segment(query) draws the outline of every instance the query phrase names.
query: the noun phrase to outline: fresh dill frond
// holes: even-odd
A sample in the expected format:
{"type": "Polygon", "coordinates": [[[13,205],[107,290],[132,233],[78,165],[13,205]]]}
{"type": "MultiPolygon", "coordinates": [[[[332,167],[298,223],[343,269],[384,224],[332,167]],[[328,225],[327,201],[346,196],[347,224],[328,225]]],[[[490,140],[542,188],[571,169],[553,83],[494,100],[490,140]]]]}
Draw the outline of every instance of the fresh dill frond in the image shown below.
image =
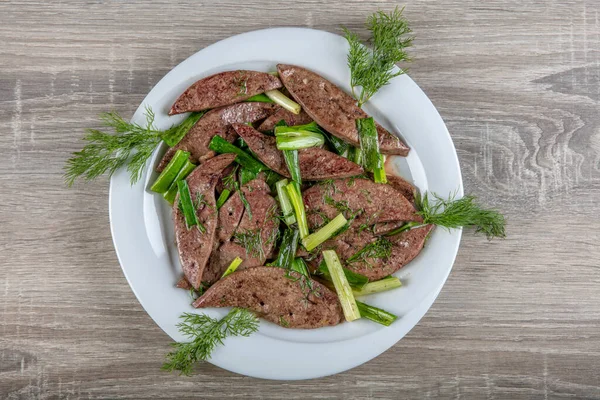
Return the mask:
{"type": "Polygon", "coordinates": [[[88,129],[86,134],[83,138],[87,143],[81,151],[74,152],[72,157],[66,161],[64,179],[69,188],[79,178],[89,181],[93,180],[106,173],[111,176],[122,167],[126,167],[129,173],[131,185],[135,184],[140,178],[147,161],[158,144],[163,140],[170,146],[177,144],[200,118],[204,113],[193,113],[181,124],[164,131],[156,129],[154,125],[155,115],[150,107],[146,107],[145,113],[146,119],[145,126],[127,121],[115,112],[104,113],[99,116],[105,128],[113,129],[114,133],[110,133],[95,129],[88,129]]]}
{"type": "Polygon", "coordinates": [[[265,258],[261,229],[257,228],[258,229],[251,230],[239,231],[235,233],[233,237],[235,241],[243,247],[248,255],[262,259],[265,258]]]}
{"type": "Polygon", "coordinates": [[[367,258],[388,259],[391,255],[393,246],[392,242],[388,239],[384,237],[379,237],[376,241],[369,243],[359,250],[357,252],[347,259],[347,263],[350,263],[360,261],[367,261],[367,258]]]}
{"type": "Polygon", "coordinates": [[[498,211],[491,209],[485,209],[475,202],[476,197],[471,195],[465,196],[459,199],[455,199],[455,195],[451,195],[447,200],[433,193],[434,201],[430,201],[427,192],[423,196],[417,195],[415,199],[419,215],[423,217],[425,223],[438,225],[449,229],[463,227],[475,227],[476,233],[481,232],[485,233],[488,239],[496,237],[505,237],[505,217],[498,211]]]}
{"type": "Polygon", "coordinates": [[[185,375],[191,375],[195,362],[209,360],[212,352],[219,345],[223,345],[224,338],[235,336],[242,336],[247,337],[258,330],[259,320],[251,311],[234,307],[225,317],[220,319],[212,318],[207,315],[185,313],[180,316],[182,322],[177,325],[180,332],[192,341],[184,343],[173,343],[174,351],[167,353],[167,361],[163,364],[162,369],[168,371],[176,370],[185,375]]]}
{"type": "Polygon", "coordinates": [[[394,11],[387,13],[379,11],[369,16],[366,22],[366,27],[371,33],[370,43],[372,48],[363,45],[356,34],[344,28],[344,33],[350,47],[347,59],[351,75],[352,92],[360,107],[367,101],[382,87],[389,83],[391,79],[404,73],[404,70],[392,71],[396,64],[403,61],[411,61],[405,49],[411,46],[413,37],[408,35],[412,32],[406,19],[402,14],[404,9],[400,9],[396,7],[394,11]],[[360,87],[360,93],[356,92],[356,87],[360,87]]]}

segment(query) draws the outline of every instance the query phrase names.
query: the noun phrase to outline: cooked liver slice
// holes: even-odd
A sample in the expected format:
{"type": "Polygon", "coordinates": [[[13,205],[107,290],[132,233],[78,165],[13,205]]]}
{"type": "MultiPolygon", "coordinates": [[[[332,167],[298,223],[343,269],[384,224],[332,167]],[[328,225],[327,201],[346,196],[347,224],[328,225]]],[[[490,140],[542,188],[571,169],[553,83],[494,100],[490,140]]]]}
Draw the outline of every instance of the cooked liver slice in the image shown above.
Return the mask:
{"type": "Polygon", "coordinates": [[[403,178],[397,175],[387,174],[388,184],[402,194],[409,202],[414,203],[416,192],[416,188],[409,182],[403,178]]]}
{"type": "Polygon", "coordinates": [[[368,258],[364,261],[360,260],[355,262],[345,263],[352,256],[370,242],[377,240],[377,237],[368,231],[348,233],[341,238],[328,241],[323,244],[323,249],[334,249],[347,268],[366,276],[372,281],[381,279],[397,271],[411,261],[419,254],[423,247],[427,237],[434,227],[434,225],[425,225],[425,226],[406,231],[394,236],[388,237],[392,244],[392,248],[390,257],[385,259],[379,258],[368,258]]]}
{"type": "Polygon", "coordinates": [[[281,108],[281,109],[265,119],[259,126],[257,130],[264,132],[273,130],[276,124],[282,120],[289,126],[302,125],[307,124],[313,121],[311,117],[303,110],[298,114],[295,114],[285,109],[281,108]]]}
{"type": "Polygon", "coordinates": [[[257,313],[260,317],[284,327],[310,329],[328,326],[336,325],[343,321],[343,313],[336,294],[320,283],[312,280],[307,281],[298,274],[278,267],[264,267],[260,266],[237,271],[216,283],[194,302],[194,306],[198,308],[211,307],[224,307],[233,306],[249,309],[257,313]],[[311,283],[312,291],[307,283],[311,283]]]}
{"type": "MultiPolygon", "coordinates": [[[[361,174],[363,171],[362,167],[339,155],[317,147],[311,147],[313,148],[301,149],[298,153],[301,176],[303,180],[311,181],[354,176],[361,174]]],[[[289,178],[290,175],[285,162],[282,151],[278,150],[276,146],[276,138],[263,134],[249,126],[244,124],[231,124],[236,131],[244,140],[255,155],[267,166],[279,174],[289,178]]]]}
{"type": "MultiPolygon", "coordinates": [[[[358,133],[355,122],[356,118],[364,118],[369,116],[356,105],[356,100],[329,81],[317,74],[304,68],[292,65],[278,64],[277,68],[281,80],[290,93],[303,108],[309,116],[327,131],[333,135],[357,147],[360,146],[358,133]]],[[[377,123],[381,153],[405,156],[409,153],[409,148],[398,138],[377,123]]]]}
{"type": "Polygon", "coordinates": [[[211,110],[204,115],[190,130],[186,135],[178,144],[167,151],[157,166],[157,171],[161,172],[171,159],[177,150],[181,149],[191,153],[190,160],[195,163],[206,160],[215,154],[207,148],[213,136],[217,135],[221,136],[229,141],[233,141],[236,137],[232,131],[228,133],[228,127],[233,123],[239,123],[254,122],[265,118],[275,111],[277,107],[273,104],[256,102],[251,102],[247,103],[240,103],[211,110]]]}
{"type": "Polygon", "coordinates": [[[223,170],[235,160],[235,154],[223,154],[208,161],[197,168],[186,178],[190,189],[192,200],[196,203],[198,196],[203,196],[204,204],[199,207],[197,211],[198,218],[207,231],[203,233],[196,227],[192,227],[188,231],[183,214],[178,207],[179,199],[177,194],[173,207],[173,213],[176,242],[183,271],[187,280],[194,288],[198,289],[206,274],[205,268],[212,248],[215,237],[217,221],[217,216],[215,194],[215,186],[223,170]]]}
{"type": "Polygon", "coordinates": [[[170,110],[169,115],[178,114],[193,111],[201,111],[237,103],[245,100],[255,95],[270,90],[281,88],[282,84],[278,78],[270,74],[256,71],[240,70],[228,71],[209,76],[198,81],[193,84],[183,93],[179,97],[175,102],[170,110]]]}

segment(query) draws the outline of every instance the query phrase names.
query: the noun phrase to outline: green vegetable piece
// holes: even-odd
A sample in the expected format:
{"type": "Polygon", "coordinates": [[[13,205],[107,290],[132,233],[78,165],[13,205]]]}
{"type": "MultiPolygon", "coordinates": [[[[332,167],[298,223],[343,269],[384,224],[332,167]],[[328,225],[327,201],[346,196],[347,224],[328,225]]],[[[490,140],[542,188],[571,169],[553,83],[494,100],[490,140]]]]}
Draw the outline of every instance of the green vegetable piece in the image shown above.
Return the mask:
{"type": "Polygon", "coordinates": [[[223,274],[221,278],[221,279],[236,271],[239,266],[243,261],[243,259],[239,257],[236,257],[230,264],[226,270],[223,274]]]}
{"type": "Polygon", "coordinates": [[[385,326],[390,326],[397,318],[397,316],[386,311],[366,304],[359,301],[355,301],[360,312],[361,317],[363,317],[372,321],[376,322],[385,326]]]}
{"type": "Polygon", "coordinates": [[[175,180],[180,171],[188,160],[191,153],[180,150],[178,150],[173,157],[158,177],[153,184],[150,189],[157,193],[164,193],[168,191],[171,185],[175,180]]]}
{"type": "Polygon", "coordinates": [[[276,135],[276,145],[279,150],[297,150],[305,148],[321,146],[325,143],[324,136],[320,134],[307,131],[300,131],[296,132],[276,135]]]}
{"type": "Polygon", "coordinates": [[[202,232],[203,228],[197,217],[196,211],[192,200],[188,184],[186,180],[182,180],[177,182],[178,189],[179,193],[179,207],[180,207],[185,219],[187,230],[191,229],[193,226],[197,226],[202,232]]]}
{"type": "Polygon", "coordinates": [[[173,147],[178,144],[181,140],[206,112],[205,110],[201,112],[193,112],[179,125],[171,128],[167,130],[162,134],[162,138],[169,147],[173,147]]]}
{"type": "Polygon", "coordinates": [[[348,221],[346,219],[342,213],[337,215],[337,216],[316,232],[314,232],[302,239],[303,245],[307,251],[311,251],[318,246],[330,238],[338,231],[345,226],[348,221]]]}
{"type": "Polygon", "coordinates": [[[310,278],[310,274],[307,266],[303,258],[295,258],[292,263],[291,269],[307,278],[310,278]]]}
{"type": "Polygon", "coordinates": [[[258,173],[256,173],[246,168],[242,168],[240,171],[239,177],[240,181],[240,185],[244,185],[257,177],[258,173]]]}
{"type": "Polygon", "coordinates": [[[334,250],[323,250],[323,256],[336,291],[338,296],[339,301],[344,313],[345,319],[350,322],[360,318],[361,316],[349,283],[344,273],[342,266],[338,257],[334,250]]]}
{"type": "Polygon", "coordinates": [[[291,203],[294,209],[296,219],[301,239],[305,238],[309,233],[307,218],[302,197],[300,192],[299,185],[295,182],[290,182],[286,187],[287,192],[291,203]]]}
{"type": "Polygon", "coordinates": [[[275,184],[278,196],[278,200],[282,211],[284,221],[288,227],[296,222],[294,211],[293,207],[289,199],[289,197],[285,188],[288,183],[288,179],[282,179],[275,184]]]}
{"type": "Polygon", "coordinates": [[[388,276],[380,280],[368,283],[359,289],[353,289],[353,293],[355,297],[359,296],[363,296],[390,290],[401,287],[402,285],[401,281],[397,278],[392,276],[388,276]]]}
{"type": "Polygon", "coordinates": [[[297,251],[297,247],[299,234],[298,230],[289,228],[284,231],[280,246],[279,251],[277,258],[273,261],[271,265],[277,266],[286,269],[290,269],[292,266],[292,262],[294,259],[297,251]]]}
{"type": "Polygon", "coordinates": [[[254,95],[244,101],[249,102],[260,102],[269,103],[273,103],[275,102],[266,95],[267,94],[261,93],[256,95],[254,95]]]}
{"type": "Polygon", "coordinates": [[[220,194],[218,200],[217,198],[216,205],[217,209],[220,209],[230,196],[231,192],[229,189],[223,189],[223,190],[220,194]]]}
{"type": "Polygon", "coordinates": [[[195,168],[197,166],[188,160],[186,162],[177,175],[171,184],[167,192],[162,195],[170,204],[173,204],[175,198],[178,190],[177,185],[177,181],[185,179],[195,168]]]}
{"type": "Polygon", "coordinates": [[[385,172],[383,155],[380,153],[378,135],[375,123],[373,117],[356,119],[356,126],[358,131],[362,154],[363,154],[363,167],[367,170],[373,172],[374,176],[374,181],[377,183],[387,183],[386,173],[385,172]]]}
{"type": "Polygon", "coordinates": [[[262,171],[267,171],[268,169],[266,166],[244,151],[230,143],[218,135],[215,135],[211,140],[208,148],[220,154],[229,153],[233,153],[237,155],[235,161],[243,167],[257,174],[262,171]]]}
{"type": "Polygon", "coordinates": [[[282,93],[278,90],[265,91],[265,95],[270,98],[273,102],[277,104],[283,108],[295,114],[299,114],[301,110],[301,106],[297,103],[287,97],[282,93]]]}

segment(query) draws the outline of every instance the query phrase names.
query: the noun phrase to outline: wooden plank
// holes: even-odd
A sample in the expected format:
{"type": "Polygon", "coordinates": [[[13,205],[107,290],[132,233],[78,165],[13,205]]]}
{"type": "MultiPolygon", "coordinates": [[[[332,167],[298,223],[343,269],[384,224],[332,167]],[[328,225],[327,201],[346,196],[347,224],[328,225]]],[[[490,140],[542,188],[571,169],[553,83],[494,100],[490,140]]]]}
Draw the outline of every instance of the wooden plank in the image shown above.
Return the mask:
{"type": "Polygon", "coordinates": [[[62,168],[69,153],[79,148],[83,128],[97,126],[96,114],[112,109],[129,116],[153,85],[169,70],[198,49],[234,34],[274,26],[304,26],[338,32],[341,24],[360,31],[365,16],[378,8],[390,10],[395,3],[351,1],[273,3],[261,0],[196,3],[73,0],[58,2],[0,1],[0,193],[0,398],[220,398],[233,397],[274,399],[351,398],[600,398],[600,223],[597,217],[600,211],[600,27],[597,3],[590,1],[412,1],[406,7],[416,38],[410,74],[438,107],[456,143],[467,191],[505,212],[509,219],[508,238],[491,242],[466,233],[453,272],[434,306],[406,338],[375,360],[345,373],[309,382],[279,382],[258,380],[233,374],[207,364],[199,365],[196,376],[187,378],[159,371],[170,341],[141,308],[127,284],[116,259],[109,233],[106,180],[66,190],[62,185],[62,168]]]}

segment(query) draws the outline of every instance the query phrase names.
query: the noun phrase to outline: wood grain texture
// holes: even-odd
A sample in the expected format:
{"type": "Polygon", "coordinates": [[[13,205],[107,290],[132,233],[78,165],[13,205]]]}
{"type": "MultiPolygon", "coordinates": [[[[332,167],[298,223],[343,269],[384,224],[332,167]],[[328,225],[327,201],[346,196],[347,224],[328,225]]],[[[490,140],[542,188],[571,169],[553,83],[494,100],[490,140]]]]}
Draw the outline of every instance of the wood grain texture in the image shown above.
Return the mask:
{"type": "Polygon", "coordinates": [[[340,24],[358,30],[367,14],[379,8],[390,10],[396,4],[385,1],[298,1],[287,3],[259,0],[211,2],[70,1],[0,1],[0,293],[0,399],[264,398],[271,399],[345,398],[600,399],[600,42],[600,4],[593,0],[549,1],[479,0],[409,1],[406,10],[416,36],[411,76],[428,94],[447,123],[457,148],[467,191],[505,212],[509,218],[508,239],[490,242],[466,233],[451,276],[431,310],[401,342],[373,361],[343,374],[307,382],[274,382],[242,377],[203,363],[191,379],[159,371],[170,340],[144,312],[125,281],[111,243],[107,207],[107,181],[64,189],[61,169],[70,152],[79,149],[83,128],[97,126],[97,114],[111,109],[130,116],[151,87],[176,64],[203,47],[231,35],[260,28],[286,25],[311,27],[337,32],[340,24]]]}

